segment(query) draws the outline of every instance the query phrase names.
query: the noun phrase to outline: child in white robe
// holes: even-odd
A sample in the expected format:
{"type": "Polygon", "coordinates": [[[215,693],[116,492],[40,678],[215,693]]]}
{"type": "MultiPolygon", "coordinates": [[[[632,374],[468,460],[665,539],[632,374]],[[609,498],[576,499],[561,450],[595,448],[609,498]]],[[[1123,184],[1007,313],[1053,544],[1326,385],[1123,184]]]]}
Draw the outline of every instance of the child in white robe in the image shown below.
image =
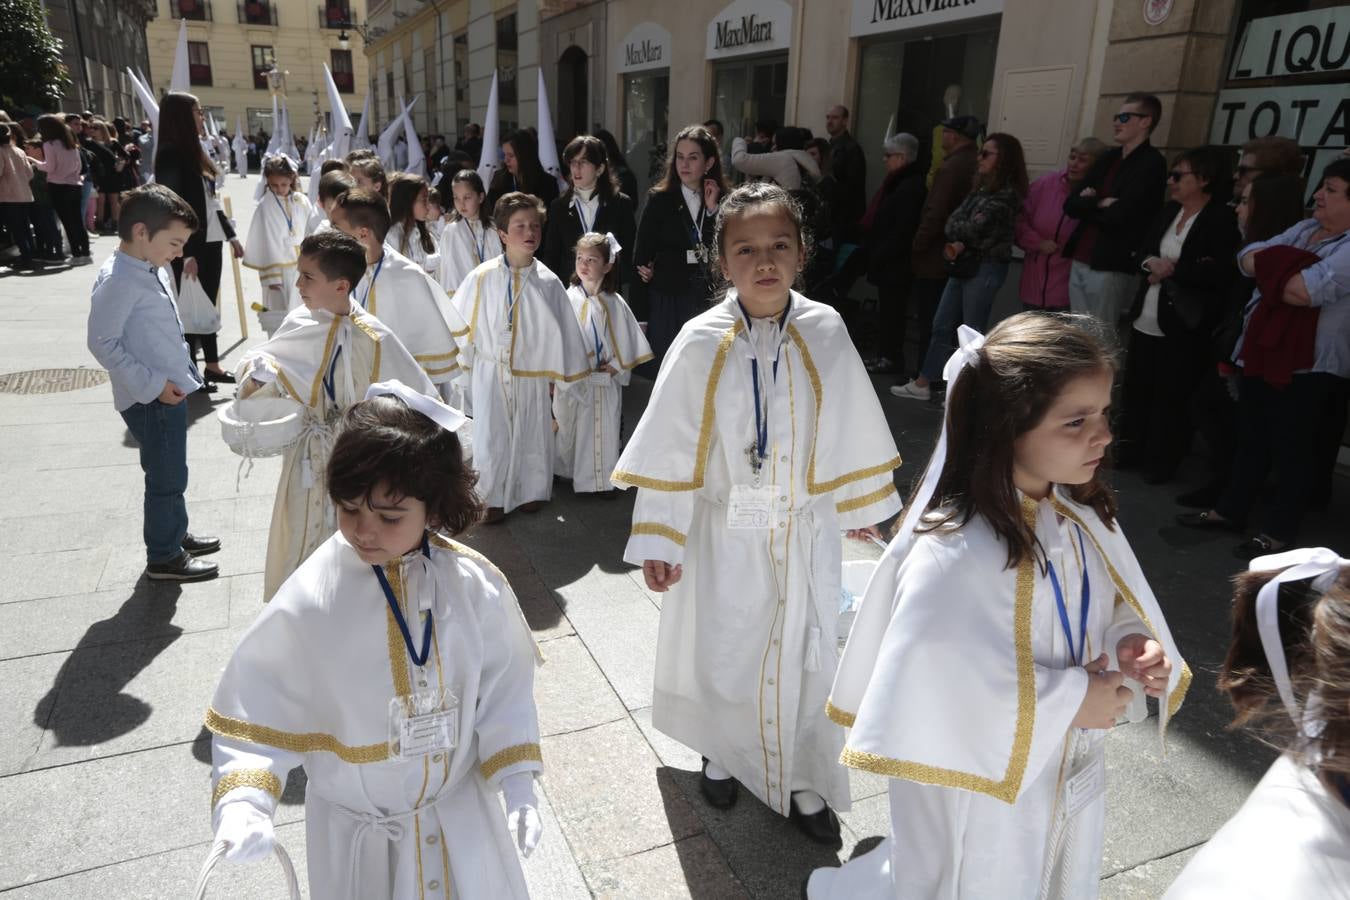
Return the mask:
{"type": "Polygon", "coordinates": [[[395,173],[389,180],[389,200],[391,224],[386,240],[397,252],[420,266],[431,276],[437,276],[440,266],[440,254],[436,236],[431,232],[427,181],[422,176],[409,173],[395,173]]]}
{"type": "Polygon", "coordinates": [[[451,296],[472,270],[486,261],[500,256],[503,251],[500,239],[490,217],[482,208],[486,195],[482,181],[477,172],[466,169],[456,174],[450,182],[454,206],[453,215],[443,228],[440,244],[441,254],[437,280],[451,296]]]}
{"type": "Polygon", "coordinates": [[[586,380],[565,391],[555,392],[553,412],[558,425],[556,436],[558,474],[571,480],[574,493],[610,493],[615,489],[609,478],[619,458],[622,390],[630,381],[633,368],[652,358],[651,349],[628,305],[617,292],[618,276],[614,261],[619,252],[608,236],[592,232],[583,235],[575,247],[575,269],[567,295],[572,304],[592,368],[586,380]]]}
{"type": "MultiPolygon", "coordinates": [[[[329,211],[338,196],[356,186],[355,181],[345,169],[332,168],[319,177],[315,204],[306,228],[306,237],[319,231],[330,229],[329,211]]],[[[337,161],[330,160],[324,164],[326,168],[331,165],[344,165],[337,161]]]]}
{"type": "Polygon", "coordinates": [[[472,525],[480,512],[471,474],[454,431],[465,419],[451,408],[393,382],[372,385],[368,399],[348,409],[327,470],[326,486],[339,511],[338,530],[295,573],[240,640],[217,688],[204,724],[213,733],[212,824],[229,861],[255,861],[268,855],[275,841],[272,821],[289,771],[303,763],[308,779],[305,808],[309,896],[329,900],[414,900],[432,897],[527,899],[528,894],[516,852],[531,853],[542,834],[533,781],[542,768],[533,682],[537,651],[510,585],[490,561],[447,537],[472,525]],[[497,791],[507,800],[504,818],[497,791]]]}
{"type": "Polygon", "coordinates": [[[267,188],[257,205],[246,240],[243,264],[258,271],[263,297],[259,319],[269,336],[275,333],[281,317],[300,304],[295,288],[297,250],[304,237],[311,211],[308,201],[296,188],[297,174],[289,160],[283,156],[272,156],[264,163],[263,174],[267,188]],[[263,312],[274,314],[264,318],[263,312]]]}
{"type": "Polygon", "coordinates": [[[1301,898],[1350,899],[1350,649],[1350,561],[1325,547],[1288,551],[1251,560],[1249,574],[1239,577],[1232,607],[1233,639],[1219,677],[1219,687],[1227,693],[1237,712],[1234,725],[1256,726],[1272,744],[1286,748],[1237,813],[1195,855],[1166,894],[1163,900],[1197,900],[1220,897],[1230,900],[1276,900],[1301,898]]]}
{"type": "Polygon", "coordinates": [[[962,325],[961,348],[946,365],[947,417],[934,455],[899,530],[873,576],[854,621],[827,708],[830,718],[851,729],[841,760],[845,765],[890,778],[891,834],[878,847],[838,868],[817,869],[806,884],[810,900],[903,898],[1028,900],[1097,897],[1102,860],[1106,731],[1125,713],[1137,721],[1146,715],[1143,695],[1122,684],[1126,678],[1159,701],[1161,727],[1177,711],[1190,681],[1155,598],[1116,520],[1113,494],[1097,473],[1108,446],[1113,360],[1088,320],[1027,313],[1004,320],[985,338],[962,325]]]}
{"type": "Polygon", "coordinates": [[[485,521],[496,522],[515,508],[534,513],[551,498],[555,457],[550,393],[554,388],[564,390],[587,377],[591,369],[567,292],[557,277],[534,258],[542,237],[543,204],[535,196],[513,191],[499,199],[493,217],[505,253],[473,269],[450,299],[469,330],[462,344],[472,400],[474,457],[479,473],[478,489],[488,509],[485,521]]]}
{"type": "Polygon", "coordinates": [[[272,517],[265,568],[264,599],[270,599],[290,575],[336,528],[336,513],[322,482],[338,419],[348,407],[364,398],[368,385],[390,377],[430,394],[435,390],[416,361],[384,325],[351,300],[351,289],[365,273],[365,251],[354,238],[331,230],[305,239],[300,248],[298,291],[305,305],[288,316],[274,337],[245,354],[238,368],[239,396],[282,396],[303,404],[307,427],[299,442],[286,451],[272,517]]]}
{"type": "Polygon", "coordinates": [[[822,714],[837,658],[836,635],[842,564],[841,529],[878,535],[874,525],[896,515],[901,505],[892,476],[901,459],[870,381],[838,312],[790,290],[806,259],[799,208],[777,185],[745,185],[728,196],[718,214],[716,246],[722,275],[732,284],[722,302],[685,324],[666,356],[649,403],[611,477],[614,485],[638,488],[625,560],[641,565],[650,589],[671,592],[662,604],[653,699],[653,725],[705,756],[701,790],[709,803],[722,809],[737,801],[737,782],[820,844],[840,842],[838,811],[850,808],[847,772],[837,763],[845,733],[822,714]]]}
{"type": "Polygon", "coordinates": [[[353,293],[354,299],[367,311],[379,318],[399,339],[423,368],[428,378],[439,387],[446,387],[462,373],[458,341],[468,339],[468,327],[451,305],[446,303],[438,285],[416,264],[396,252],[384,242],[390,226],[388,207],[379,195],[357,188],[340,195],[330,211],[330,220],[335,228],[357,238],[366,249],[367,272],[353,293]]]}

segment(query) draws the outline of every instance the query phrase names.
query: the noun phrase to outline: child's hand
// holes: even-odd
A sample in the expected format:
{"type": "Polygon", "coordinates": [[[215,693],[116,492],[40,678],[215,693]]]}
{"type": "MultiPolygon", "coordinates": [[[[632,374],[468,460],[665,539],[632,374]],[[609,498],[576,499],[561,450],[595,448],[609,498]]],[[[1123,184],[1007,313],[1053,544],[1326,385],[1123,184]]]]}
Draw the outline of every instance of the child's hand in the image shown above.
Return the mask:
{"type": "Polygon", "coordinates": [[[166,379],[165,385],[160,394],[158,399],[162,404],[172,406],[180,403],[186,398],[186,393],[173,382],[166,379]]]}
{"type": "Polygon", "coordinates": [[[643,569],[644,578],[649,589],[658,592],[664,592],[679,582],[682,575],[682,565],[672,565],[660,560],[644,560],[643,569]]]}
{"type": "Polygon", "coordinates": [[[654,273],[654,267],[651,265],[640,265],[635,268],[644,283],[648,283],[652,280],[654,273]]]}
{"type": "Polygon", "coordinates": [[[1074,728],[1105,729],[1112,727],[1117,719],[1123,715],[1133,695],[1133,691],[1122,686],[1123,676],[1120,671],[1106,671],[1108,656],[1104,653],[1084,667],[1089,676],[1088,690],[1072,723],[1074,728]]]}
{"type": "Polygon", "coordinates": [[[879,527],[875,525],[871,525],[860,529],[851,529],[846,531],[846,537],[856,540],[865,541],[870,540],[885,543],[885,539],[879,527]]]}
{"type": "Polygon", "coordinates": [[[270,816],[258,809],[246,800],[236,800],[224,804],[219,811],[215,840],[229,845],[224,859],[232,862],[243,863],[255,862],[265,858],[272,853],[275,842],[274,827],[270,816]]]}
{"type": "Polygon", "coordinates": [[[195,257],[187,257],[184,259],[182,271],[183,276],[198,277],[198,265],[195,257]]]}
{"type": "Polygon", "coordinates": [[[1159,697],[1164,693],[1173,667],[1160,644],[1147,635],[1136,633],[1122,638],[1117,644],[1116,657],[1124,675],[1139,682],[1148,696],[1159,697]]]}

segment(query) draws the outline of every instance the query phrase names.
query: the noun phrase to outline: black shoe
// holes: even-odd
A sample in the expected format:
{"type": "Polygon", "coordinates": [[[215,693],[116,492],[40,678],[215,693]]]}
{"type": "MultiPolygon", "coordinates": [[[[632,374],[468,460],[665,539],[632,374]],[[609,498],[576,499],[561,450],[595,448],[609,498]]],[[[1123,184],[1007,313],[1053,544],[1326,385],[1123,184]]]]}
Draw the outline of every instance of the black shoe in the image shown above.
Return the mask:
{"type": "Polygon", "coordinates": [[[706,757],[702,759],[703,765],[700,783],[701,792],[710,805],[717,809],[725,810],[734,806],[738,798],[739,784],[734,778],[722,779],[710,779],[706,772],[708,761],[706,757]]]}
{"type": "Polygon", "coordinates": [[[195,557],[216,552],[221,548],[220,538],[207,536],[196,536],[189,534],[185,534],[181,542],[183,550],[195,557]]]}
{"type": "Polygon", "coordinates": [[[174,559],[165,563],[147,565],[145,572],[148,579],[182,582],[191,582],[208,580],[218,576],[218,567],[213,563],[198,560],[185,550],[174,559]]]}
{"type": "Polygon", "coordinates": [[[1243,531],[1243,525],[1229,520],[1215,517],[1210,510],[1196,513],[1183,513],[1176,516],[1177,523],[1185,527],[1206,530],[1217,530],[1233,532],[1239,532],[1243,531]]]}
{"type": "Polygon", "coordinates": [[[218,383],[223,383],[232,384],[236,383],[236,379],[233,374],[226,372],[217,373],[205,368],[204,373],[205,379],[218,383]]]}
{"type": "Polygon", "coordinates": [[[208,379],[205,379],[201,388],[200,389],[203,393],[210,394],[216,393],[219,389],[215,382],[208,379]]]}
{"type": "Polygon", "coordinates": [[[1206,510],[1212,509],[1219,499],[1221,494],[1221,489],[1209,485],[1178,495],[1174,501],[1181,506],[1206,510]]]}
{"type": "Polygon", "coordinates": [[[794,798],[791,802],[789,819],[804,835],[817,844],[839,847],[842,842],[839,818],[827,805],[817,813],[808,815],[800,812],[794,798]]]}
{"type": "Polygon", "coordinates": [[[1289,544],[1278,542],[1266,535],[1262,534],[1245,541],[1234,548],[1233,553],[1240,560],[1249,561],[1257,557],[1278,553],[1288,549],[1289,544]]]}

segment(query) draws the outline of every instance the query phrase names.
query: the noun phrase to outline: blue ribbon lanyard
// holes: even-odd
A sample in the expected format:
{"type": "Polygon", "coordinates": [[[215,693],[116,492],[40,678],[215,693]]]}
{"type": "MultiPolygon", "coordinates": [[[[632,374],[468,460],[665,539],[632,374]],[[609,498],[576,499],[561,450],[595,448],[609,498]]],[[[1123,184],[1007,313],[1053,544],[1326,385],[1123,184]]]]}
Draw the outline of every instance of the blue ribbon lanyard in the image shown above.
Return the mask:
{"type": "Polygon", "coordinates": [[[373,273],[364,296],[361,300],[361,305],[363,309],[367,308],[368,301],[371,293],[375,287],[375,283],[380,273],[383,263],[387,257],[387,254],[382,256],[373,273]]]}
{"type": "MultiPolygon", "coordinates": [[[[752,320],[744,306],[738,298],[737,302],[747,324],[747,337],[751,344],[752,353],[751,368],[756,426],[756,455],[759,463],[756,467],[756,474],[767,456],[768,440],[768,397],[761,398],[760,383],[758,371],[758,355],[752,331],[752,320]]],[[[776,348],[772,369],[774,384],[776,381],[782,345],[781,339],[776,348]]],[[[785,327],[787,318],[791,308],[791,296],[787,306],[784,310],[778,323],[780,335],[785,327]]]]}
{"type": "Polygon", "coordinates": [[[472,222],[466,220],[466,224],[470,233],[470,238],[480,264],[485,261],[485,253],[487,229],[485,224],[483,228],[481,241],[475,234],[472,222]]]}
{"type": "Polygon", "coordinates": [[[514,293],[514,286],[515,274],[503,254],[503,261],[506,266],[508,274],[507,286],[508,292],[507,323],[507,331],[513,330],[513,324],[514,306],[517,299],[514,293]]]}
{"type": "Polygon", "coordinates": [[[335,389],[335,370],[342,351],[342,346],[339,344],[336,349],[326,375],[323,379],[323,383],[324,389],[331,402],[336,406],[335,389]]]}
{"type": "Polygon", "coordinates": [[[591,228],[586,221],[583,205],[579,198],[574,200],[574,207],[579,218],[583,235],[590,232],[591,228]]]}
{"type": "Polygon", "coordinates": [[[1080,633],[1076,652],[1063,591],[1053,563],[1047,558],[1048,573],[1054,590],[1059,618],[1068,645],[1071,662],[1076,666],[1082,665],[1086,646],[1086,633],[1090,604],[1090,585],[1087,560],[1081,527],[1077,527],[1083,573],[1080,612],[1080,633]]]}
{"type": "MultiPolygon", "coordinates": [[[[596,326],[594,309],[592,309],[588,317],[595,341],[596,367],[598,369],[604,365],[603,352],[603,345],[596,326]]],[[[594,299],[596,304],[599,304],[598,294],[594,299]]]]}
{"type": "Polygon", "coordinates": [[[287,223],[288,229],[288,235],[293,229],[293,219],[287,208],[289,201],[284,207],[279,197],[273,193],[272,196],[287,223]]]}
{"type": "Polygon", "coordinates": [[[700,249],[703,241],[702,226],[706,218],[706,208],[700,200],[700,215],[696,222],[691,214],[690,216],[693,247],[696,251],[700,249]]]}
{"type": "MultiPolygon", "coordinates": [[[[424,666],[429,655],[434,622],[429,612],[425,615],[421,653],[419,654],[415,648],[408,624],[390,584],[381,566],[371,565],[374,571],[403,638],[405,645],[414,664],[419,667],[424,666]]],[[[424,534],[421,550],[426,557],[430,558],[429,545],[424,534]]]]}

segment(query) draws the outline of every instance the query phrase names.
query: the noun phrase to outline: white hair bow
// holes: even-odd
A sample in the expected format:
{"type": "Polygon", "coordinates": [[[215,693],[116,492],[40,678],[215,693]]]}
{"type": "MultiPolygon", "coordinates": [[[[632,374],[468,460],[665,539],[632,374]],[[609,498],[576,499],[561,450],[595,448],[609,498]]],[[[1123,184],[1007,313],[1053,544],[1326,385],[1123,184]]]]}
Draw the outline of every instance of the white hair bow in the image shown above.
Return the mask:
{"type": "Polygon", "coordinates": [[[414,410],[424,415],[449,432],[457,432],[469,419],[460,411],[437,399],[420,393],[397,380],[391,380],[370,385],[364,399],[368,400],[374,397],[383,395],[397,397],[414,410]]]}
{"type": "Polygon", "coordinates": [[[616,260],[621,252],[622,247],[612,232],[606,232],[604,236],[609,247],[611,261],[616,260]]]}
{"type": "Polygon", "coordinates": [[[1333,550],[1318,547],[1297,549],[1255,558],[1249,564],[1249,572],[1265,572],[1281,570],[1259,590],[1256,605],[1256,616],[1261,643],[1281,699],[1296,724],[1302,725],[1299,711],[1296,703],[1279,629],[1278,602],[1280,584],[1311,578],[1313,589],[1320,593],[1329,589],[1339,575],[1341,567],[1350,565],[1350,560],[1342,559],[1333,550]]]}

